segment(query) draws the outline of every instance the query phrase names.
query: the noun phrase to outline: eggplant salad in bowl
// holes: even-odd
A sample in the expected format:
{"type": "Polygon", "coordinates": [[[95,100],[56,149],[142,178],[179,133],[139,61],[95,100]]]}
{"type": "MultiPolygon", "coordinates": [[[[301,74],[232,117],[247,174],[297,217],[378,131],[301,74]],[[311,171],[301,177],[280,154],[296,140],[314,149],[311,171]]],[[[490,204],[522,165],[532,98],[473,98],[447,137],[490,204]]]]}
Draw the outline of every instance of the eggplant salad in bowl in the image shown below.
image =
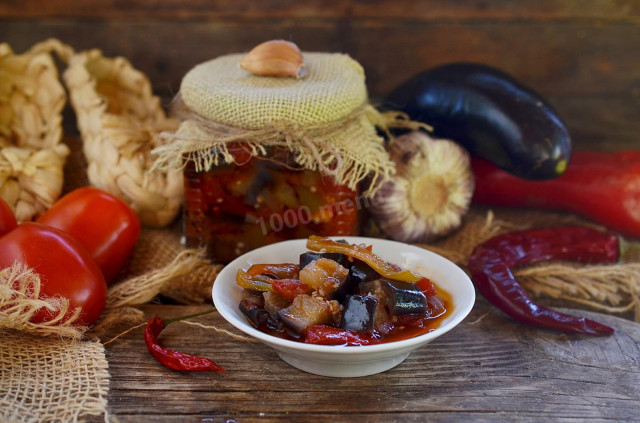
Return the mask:
{"type": "Polygon", "coordinates": [[[222,316],[237,328],[273,347],[284,361],[302,370],[328,376],[362,376],[388,370],[403,361],[412,350],[450,330],[468,314],[474,302],[474,288],[464,272],[451,262],[436,254],[421,248],[389,240],[354,237],[339,239],[312,236],[307,239],[287,241],[253,250],[228,265],[219,275],[213,289],[214,304],[222,316]]]}

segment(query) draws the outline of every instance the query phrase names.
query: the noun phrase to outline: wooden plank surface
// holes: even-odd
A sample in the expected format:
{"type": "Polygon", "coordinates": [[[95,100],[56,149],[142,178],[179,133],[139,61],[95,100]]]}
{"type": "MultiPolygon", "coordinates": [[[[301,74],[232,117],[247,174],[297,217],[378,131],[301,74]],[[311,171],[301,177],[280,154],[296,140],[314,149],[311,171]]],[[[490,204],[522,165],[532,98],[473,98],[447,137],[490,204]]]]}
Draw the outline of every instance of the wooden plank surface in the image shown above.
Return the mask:
{"type": "Polygon", "coordinates": [[[459,61],[475,61],[498,67],[508,72],[549,99],[569,126],[576,149],[617,150],[636,147],[640,125],[640,2],[632,0],[616,1],[551,0],[514,2],[506,0],[462,2],[405,0],[356,1],[338,0],[329,4],[319,0],[300,2],[281,0],[252,1],[248,0],[195,1],[161,0],[111,0],[96,2],[32,0],[0,2],[0,41],[9,42],[18,53],[47,38],[56,37],[80,50],[99,48],[108,56],[124,56],[149,77],[156,92],[168,102],[178,92],[183,75],[196,64],[227,53],[245,51],[266,39],[283,38],[295,41],[306,51],[332,51],[350,54],[365,67],[370,98],[377,101],[406,79],[421,71],[443,63],[459,61]]]}
{"type": "Polygon", "coordinates": [[[339,0],[328,2],[324,0],[311,0],[300,2],[277,0],[252,1],[248,0],[192,0],[188,2],[181,0],[112,0],[90,1],[62,0],[31,0],[27,1],[7,1],[0,3],[0,16],[37,18],[42,17],[80,17],[85,18],[124,17],[186,19],[201,18],[215,19],[228,18],[256,19],[285,17],[298,19],[337,18],[347,17],[352,18],[414,19],[421,20],[452,19],[501,19],[530,18],[547,20],[572,18],[631,19],[640,15],[640,4],[633,0],[620,0],[613,2],[606,0],[527,0],[515,2],[510,0],[470,1],[464,2],[458,1],[372,0],[339,0]]]}
{"type": "MultiPolygon", "coordinates": [[[[106,346],[111,378],[108,410],[122,422],[285,422],[337,422],[500,421],[553,421],[576,422],[588,419],[620,421],[632,421],[640,415],[640,324],[615,317],[572,310],[611,325],[617,330],[614,336],[606,338],[572,336],[525,327],[508,319],[480,298],[469,317],[453,330],[412,354],[404,363],[385,373],[361,378],[329,378],[305,373],[286,364],[269,347],[232,338],[226,334],[179,323],[169,326],[160,338],[164,345],[211,358],[227,370],[227,375],[171,372],[154,361],[145,348],[140,328],[106,346]]],[[[146,314],[167,317],[186,315],[203,310],[208,306],[153,306],[145,307],[146,314]]],[[[240,334],[215,313],[192,320],[240,334]]]]}
{"type": "Polygon", "coordinates": [[[306,50],[338,51],[348,53],[362,63],[367,73],[367,85],[373,101],[382,97],[411,75],[438,64],[455,61],[478,61],[502,68],[546,96],[563,117],[572,133],[576,149],[617,150],[625,148],[636,148],[640,131],[640,26],[636,23],[597,23],[593,21],[546,22],[526,21],[429,22],[423,23],[376,20],[341,21],[337,20],[319,20],[303,23],[293,20],[234,22],[178,21],[109,19],[100,21],[63,19],[42,21],[24,20],[0,21],[0,40],[9,42],[17,52],[24,51],[37,42],[50,37],[57,37],[79,50],[101,48],[107,56],[124,56],[149,77],[155,92],[165,98],[165,105],[178,92],[182,76],[196,64],[222,54],[245,50],[268,38],[286,38],[296,40],[306,50]]]}
{"type": "Polygon", "coordinates": [[[282,19],[244,22],[230,21],[225,22],[158,20],[133,21],[124,19],[96,20],[63,19],[34,22],[30,20],[0,20],[0,40],[9,42],[17,53],[23,51],[35,43],[51,37],[58,38],[79,50],[99,48],[108,56],[124,56],[149,76],[157,92],[175,94],[185,73],[197,64],[224,54],[246,51],[264,40],[275,38],[285,38],[296,42],[305,51],[345,52],[360,62],[366,70],[368,87],[373,96],[386,94],[401,82],[418,72],[440,64],[457,61],[481,62],[502,68],[544,95],[635,95],[636,101],[640,95],[640,25],[634,23],[593,21],[545,22],[534,21],[422,22],[386,20],[317,20],[306,22],[282,19]]]}

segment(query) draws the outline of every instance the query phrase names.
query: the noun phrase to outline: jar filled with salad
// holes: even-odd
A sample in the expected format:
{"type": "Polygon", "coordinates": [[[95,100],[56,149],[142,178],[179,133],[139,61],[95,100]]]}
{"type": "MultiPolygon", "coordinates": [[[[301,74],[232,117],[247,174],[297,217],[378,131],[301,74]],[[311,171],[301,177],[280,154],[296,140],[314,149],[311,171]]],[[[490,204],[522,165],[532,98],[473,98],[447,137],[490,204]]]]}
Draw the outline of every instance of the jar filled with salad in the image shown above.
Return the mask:
{"type": "Polygon", "coordinates": [[[172,114],[183,121],[175,133],[164,134],[170,141],[154,152],[158,154],[157,168],[182,167],[185,176],[184,229],[187,246],[192,247],[206,246],[212,261],[226,262],[256,247],[291,238],[305,238],[311,235],[356,235],[358,230],[358,214],[380,185],[392,176],[394,168],[376,128],[384,125],[381,114],[369,104],[363,68],[346,54],[301,52],[295,44],[281,40],[272,40],[256,47],[249,52],[222,56],[196,66],[183,77],[179,94],[173,103],[172,114]]]}

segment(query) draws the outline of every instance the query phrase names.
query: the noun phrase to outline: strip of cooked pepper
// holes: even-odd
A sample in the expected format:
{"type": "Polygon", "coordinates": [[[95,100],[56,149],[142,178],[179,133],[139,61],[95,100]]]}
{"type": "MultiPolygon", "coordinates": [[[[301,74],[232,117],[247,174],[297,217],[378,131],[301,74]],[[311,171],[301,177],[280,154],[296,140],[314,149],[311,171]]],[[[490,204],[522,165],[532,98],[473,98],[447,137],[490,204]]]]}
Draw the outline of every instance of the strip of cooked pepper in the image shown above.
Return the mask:
{"type": "Polygon", "coordinates": [[[474,284],[480,293],[494,305],[513,318],[527,324],[554,329],[570,333],[577,333],[595,336],[606,336],[614,333],[614,329],[610,327],[586,318],[580,318],[538,305],[530,298],[513,275],[512,268],[545,260],[564,260],[588,263],[614,263],[619,259],[620,253],[618,236],[584,227],[562,226],[526,230],[499,235],[477,246],[472,253],[469,260],[469,268],[474,284]]]}
{"type": "Polygon", "coordinates": [[[252,275],[247,271],[240,269],[236,275],[236,284],[243,288],[255,291],[264,292],[273,291],[288,299],[292,300],[297,296],[306,293],[310,290],[308,285],[303,283],[298,279],[273,279],[265,275],[260,274],[252,275]]]}
{"type": "Polygon", "coordinates": [[[236,273],[236,284],[241,287],[247,289],[263,292],[271,291],[272,289],[271,279],[267,276],[263,275],[251,275],[247,272],[241,269],[236,273]]]}
{"type": "Polygon", "coordinates": [[[299,273],[300,267],[298,264],[286,263],[280,264],[255,264],[250,267],[247,271],[248,274],[252,276],[263,275],[272,275],[280,279],[288,279],[297,278],[299,273]]]}
{"type": "Polygon", "coordinates": [[[272,285],[273,291],[290,300],[295,299],[298,295],[302,295],[309,292],[310,288],[307,284],[303,283],[299,280],[295,279],[275,279],[271,281],[272,285]]]}
{"type": "Polygon", "coordinates": [[[401,270],[397,267],[388,263],[364,246],[347,244],[334,241],[328,238],[313,235],[308,238],[306,246],[309,250],[317,251],[341,253],[353,258],[362,260],[382,276],[389,279],[408,282],[415,282],[420,281],[423,277],[408,270],[401,270]]]}
{"type": "MultiPolygon", "coordinates": [[[[148,321],[146,326],[144,335],[145,343],[149,351],[158,362],[167,368],[178,371],[212,371],[226,374],[226,370],[207,358],[193,355],[162,347],[158,342],[158,336],[165,327],[167,323],[161,317],[154,317],[148,321]]],[[[167,322],[178,320],[179,319],[172,319],[167,322]]]]}
{"type": "Polygon", "coordinates": [[[371,335],[324,325],[309,325],[305,331],[305,343],[321,345],[335,345],[358,346],[374,344],[380,342],[371,335]]]}

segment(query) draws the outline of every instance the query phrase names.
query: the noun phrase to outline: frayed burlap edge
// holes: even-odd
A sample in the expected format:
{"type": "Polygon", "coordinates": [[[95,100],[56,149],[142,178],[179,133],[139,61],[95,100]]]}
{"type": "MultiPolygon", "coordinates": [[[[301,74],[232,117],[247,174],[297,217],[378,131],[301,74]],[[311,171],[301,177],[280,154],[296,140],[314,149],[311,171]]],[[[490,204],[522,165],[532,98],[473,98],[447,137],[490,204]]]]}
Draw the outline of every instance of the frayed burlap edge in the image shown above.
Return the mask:
{"type": "Polygon", "coordinates": [[[40,299],[41,283],[39,275],[32,269],[20,263],[16,263],[11,267],[0,270],[0,315],[0,329],[12,329],[36,335],[54,335],[65,338],[78,339],[82,338],[87,328],[76,324],[81,312],[80,308],[70,310],[69,300],[65,298],[53,297],[40,299]],[[46,309],[53,317],[48,321],[41,323],[33,323],[29,320],[42,308],[46,309]]]}
{"type": "Polygon", "coordinates": [[[116,327],[129,326],[141,323],[145,316],[137,307],[149,303],[160,294],[173,293],[185,302],[194,303],[200,303],[210,298],[213,282],[222,265],[212,265],[206,257],[204,249],[188,249],[181,252],[169,263],[164,266],[125,280],[116,284],[109,289],[105,311],[92,331],[102,338],[116,327]]]}
{"type": "Polygon", "coordinates": [[[87,416],[103,416],[108,422],[107,397],[109,386],[109,373],[103,345],[96,339],[86,341],[87,327],[76,324],[82,309],[69,310],[69,300],[62,298],[39,298],[41,290],[40,276],[32,269],[17,263],[10,267],[0,270],[0,350],[0,421],[14,422],[77,421],[87,416]],[[31,323],[31,318],[43,307],[54,316],[51,320],[41,323],[31,323]]]}
{"type": "Polygon", "coordinates": [[[295,163],[304,169],[318,171],[334,177],[337,182],[355,190],[362,181],[368,178],[373,182],[365,189],[365,195],[373,195],[379,186],[394,174],[394,164],[389,158],[384,147],[384,140],[376,133],[376,127],[387,133],[390,138],[389,128],[423,129],[430,130],[428,125],[412,121],[402,112],[379,113],[371,104],[364,104],[343,118],[335,121],[319,125],[302,127],[289,122],[274,122],[268,126],[257,130],[233,127],[208,120],[188,109],[178,94],[173,103],[172,114],[184,121],[176,133],[166,132],[159,135],[163,140],[162,145],[151,151],[157,158],[151,170],[166,171],[184,168],[189,163],[193,163],[196,171],[206,171],[221,164],[240,164],[228,148],[231,143],[241,143],[252,157],[265,157],[271,147],[281,147],[290,150],[295,163]]]}

